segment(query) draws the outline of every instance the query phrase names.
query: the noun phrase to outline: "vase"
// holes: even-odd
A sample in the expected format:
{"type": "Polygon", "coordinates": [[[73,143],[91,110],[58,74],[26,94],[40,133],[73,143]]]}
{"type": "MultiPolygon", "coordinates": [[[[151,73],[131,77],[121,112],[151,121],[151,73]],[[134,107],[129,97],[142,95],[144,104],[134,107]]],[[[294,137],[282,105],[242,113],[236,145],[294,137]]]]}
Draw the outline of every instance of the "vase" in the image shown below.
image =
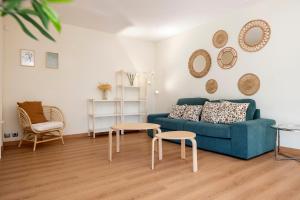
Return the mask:
{"type": "Polygon", "coordinates": [[[107,96],[107,90],[102,90],[102,100],[107,100],[108,99],[107,96]]]}

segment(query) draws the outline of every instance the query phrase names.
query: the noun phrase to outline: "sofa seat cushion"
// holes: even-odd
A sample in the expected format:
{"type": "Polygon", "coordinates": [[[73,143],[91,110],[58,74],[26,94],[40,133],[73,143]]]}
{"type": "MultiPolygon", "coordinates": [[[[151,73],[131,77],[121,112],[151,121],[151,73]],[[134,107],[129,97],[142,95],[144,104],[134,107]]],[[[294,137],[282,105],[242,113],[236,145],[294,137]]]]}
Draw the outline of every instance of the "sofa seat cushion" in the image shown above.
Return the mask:
{"type": "Polygon", "coordinates": [[[49,130],[58,129],[64,128],[63,127],[63,123],[59,121],[50,121],[46,122],[33,124],[31,125],[31,129],[35,131],[41,132],[49,130]]]}
{"type": "Polygon", "coordinates": [[[220,138],[231,138],[230,129],[230,125],[222,124],[216,124],[200,121],[198,122],[188,122],[184,124],[184,130],[190,131],[200,135],[211,137],[220,138]]]}
{"type": "Polygon", "coordinates": [[[184,126],[184,124],[188,122],[187,120],[179,119],[163,118],[157,118],[156,122],[160,124],[162,129],[175,130],[183,130],[184,126]]]}

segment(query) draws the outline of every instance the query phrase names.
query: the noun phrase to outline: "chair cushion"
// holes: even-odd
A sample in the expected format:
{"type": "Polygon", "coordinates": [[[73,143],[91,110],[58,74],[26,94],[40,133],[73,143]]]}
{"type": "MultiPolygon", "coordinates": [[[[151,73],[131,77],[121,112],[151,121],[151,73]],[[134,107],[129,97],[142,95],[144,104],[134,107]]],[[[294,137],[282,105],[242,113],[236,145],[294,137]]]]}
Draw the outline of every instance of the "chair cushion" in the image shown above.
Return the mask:
{"type": "Polygon", "coordinates": [[[183,130],[184,126],[184,124],[188,122],[187,120],[179,119],[162,118],[157,118],[156,122],[160,124],[162,129],[175,130],[183,130]]]}
{"type": "Polygon", "coordinates": [[[25,110],[25,111],[28,115],[30,119],[32,124],[47,122],[47,120],[44,115],[43,110],[42,103],[39,101],[26,101],[22,103],[17,103],[19,107],[20,107],[25,110]]]}
{"type": "Polygon", "coordinates": [[[49,130],[58,129],[64,128],[63,127],[63,123],[59,121],[50,121],[46,122],[33,124],[31,125],[31,129],[37,131],[41,132],[49,130]]]}
{"type": "Polygon", "coordinates": [[[215,124],[201,121],[197,122],[192,122],[188,121],[188,122],[184,124],[184,130],[193,132],[199,135],[218,138],[231,138],[230,129],[230,125],[222,124],[215,124]]]}

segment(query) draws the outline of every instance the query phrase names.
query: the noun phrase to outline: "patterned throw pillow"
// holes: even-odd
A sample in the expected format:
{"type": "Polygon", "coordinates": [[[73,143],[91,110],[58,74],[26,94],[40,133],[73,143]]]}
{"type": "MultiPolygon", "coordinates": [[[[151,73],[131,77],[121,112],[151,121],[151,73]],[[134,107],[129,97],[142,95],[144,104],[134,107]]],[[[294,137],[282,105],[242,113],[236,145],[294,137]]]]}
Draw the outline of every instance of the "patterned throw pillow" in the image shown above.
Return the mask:
{"type": "Polygon", "coordinates": [[[199,119],[202,109],[203,106],[201,105],[188,105],[186,108],[182,117],[182,119],[194,121],[199,121],[199,119]]]}
{"type": "Polygon", "coordinates": [[[172,109],[171,112],[168,117],[171,118],[177,119],[181,119],[182,116],[185,110],[187,105],[172,105],[172,109]]]}
{"type": "Polygon", "coordinates": [[[248,108],[249,104],[250,103],[235,103],[227,101],[223,101],[221,104],[219,116],[219,123],[230,124],[232,123],[246,121],[246,112],[248,108]]]}
{"type": "Polygon", "coordinates": [[[219,113],[220,107],[222,103],[218,102],[208,102],[208,101],[204,104],[201,116],[201,121],[203,121],[213,123],[218,123],[219,121],[219,113]]]}

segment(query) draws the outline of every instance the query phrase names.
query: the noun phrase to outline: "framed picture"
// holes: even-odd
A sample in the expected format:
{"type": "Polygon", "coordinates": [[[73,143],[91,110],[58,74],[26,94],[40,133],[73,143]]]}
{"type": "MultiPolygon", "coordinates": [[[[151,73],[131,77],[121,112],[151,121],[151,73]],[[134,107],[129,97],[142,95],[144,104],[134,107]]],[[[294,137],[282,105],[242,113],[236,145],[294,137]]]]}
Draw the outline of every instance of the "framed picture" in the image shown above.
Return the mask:
{"type": "Polygon", "coordinates": [[[59,55],[58,53],[46,52],[46,67],[49,68],[54,69],[58,69],[59,63],[58,58],[59,60],[59,55]]]}
{"type": "Polygon", "coordinates": [[[20,58],[21,66],[23,66],[34,67],[35,65],[35,57],[34,52],[33,50],[29,50],[21,49],[20,54],[20,58]]]}

